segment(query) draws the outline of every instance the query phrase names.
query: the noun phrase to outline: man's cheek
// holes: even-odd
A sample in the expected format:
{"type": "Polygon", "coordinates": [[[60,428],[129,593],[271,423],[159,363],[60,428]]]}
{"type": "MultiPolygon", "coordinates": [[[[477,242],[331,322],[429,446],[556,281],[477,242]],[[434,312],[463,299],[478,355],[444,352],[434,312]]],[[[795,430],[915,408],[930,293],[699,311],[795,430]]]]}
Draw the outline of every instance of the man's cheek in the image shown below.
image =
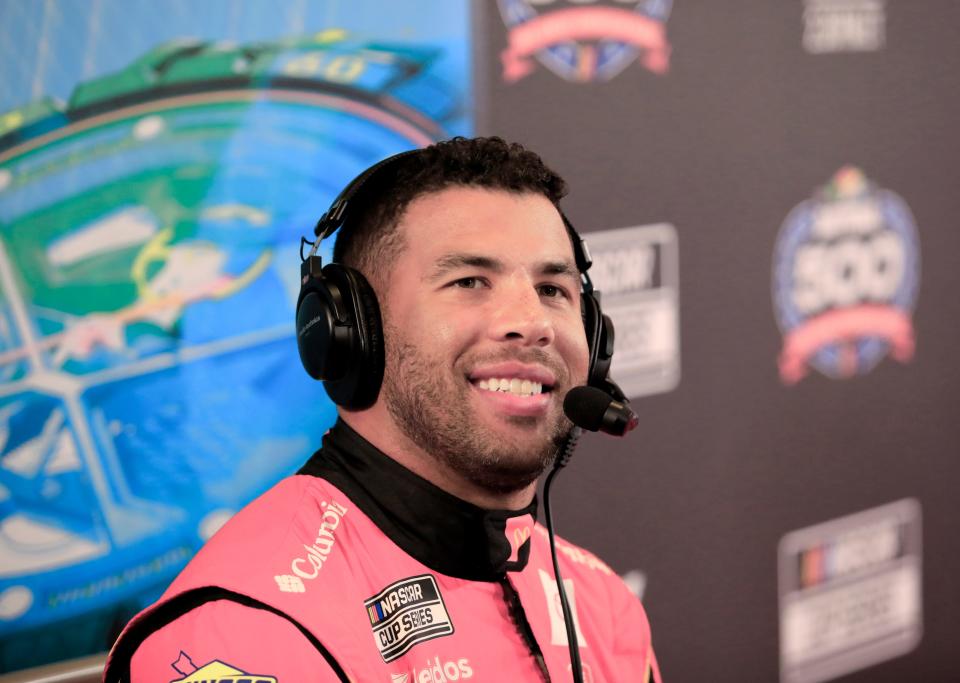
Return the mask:
{"type": "Polygon", "coordinates": [[[582,321],[578,319],[576,326],[576,332],[572,334],[573,341],[571,345],[569,360],[568,359],[571,375],[571,385],[581,385],[586,383],[588,373],[589,355],[589,348],[586,333],[582,321]]]}
{"type": "Polygon", "coordinates": [[[426,330],[426,336],[428,341],[432,339],[434,344],[447,346],[452,343],[457,337],[457,326],[452,322],[448,320],[438,321],[428,329],[426,330]]]}

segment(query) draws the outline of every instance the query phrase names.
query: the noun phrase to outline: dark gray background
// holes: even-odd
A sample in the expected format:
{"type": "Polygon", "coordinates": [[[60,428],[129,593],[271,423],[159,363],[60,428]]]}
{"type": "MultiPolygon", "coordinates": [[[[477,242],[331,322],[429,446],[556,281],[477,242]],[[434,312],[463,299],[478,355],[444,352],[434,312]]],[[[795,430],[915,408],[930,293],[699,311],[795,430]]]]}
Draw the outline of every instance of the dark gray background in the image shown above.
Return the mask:
{"type": "Polygon", "coordinates": [[[776,681],[778,668],[777,543],[786,532],[907,497],[917,497],[923,508],[924,636],[914,652],[840,679],[847,682],[960,681],[960,662],[956,656],[960,563],[958,380],[960,197],[958,177],[960,102],[960,4],[949,0],[887,0],[886,47],[877,52],[812,55],[802,50],[803,6],[801,0],[676,1],[666,29],[672,53],[669,73],[658,77],[634,62],[609,83],[569,83],[541,65],[514,85],[502,83],[499,56],[508,34],[494,2],[476,2],[478,134],[497,134],[537,150],[572,185],[565,210],[582,232],[667,221],[677,227],[680,249],[681,382],[675,391],[634,401],[642,426],[624,441],[591,435],[554,488],[559,533],[594,550],[621,573],[637,567],[647,574],[646,605],[662,670],[667,681],[776,681]],[[771,302],[771,267],[777,232],[788,213],[848,162],[860,167],[869,179],[903,197],[914,214],[920,237],[921,283],[914,318],[918,350],[909,365],[887,358],[866,376],[831,381],[815,371],[790,388],[779,381],[776,359],[782,345],[771,302]]]}

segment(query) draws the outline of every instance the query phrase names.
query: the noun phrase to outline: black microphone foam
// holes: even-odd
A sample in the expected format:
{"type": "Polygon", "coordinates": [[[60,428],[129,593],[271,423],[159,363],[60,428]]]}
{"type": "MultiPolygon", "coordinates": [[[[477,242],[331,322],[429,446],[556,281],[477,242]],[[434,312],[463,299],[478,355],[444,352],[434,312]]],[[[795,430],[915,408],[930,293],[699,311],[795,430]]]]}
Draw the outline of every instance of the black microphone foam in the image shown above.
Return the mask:
{"type": "Polygon", "coordinates": [[[587,386],[578,386],[570,390],[565,397],[563,406],[565,414],[575,425],[590,431],[602,431],[606,433],[621,436],[637,426],[639,419],[626,402],[619,401],[614,397],[598,388],[587,386]]]}
{"type": "Polygon", "coordinates": [[[571,389],[566,395],[563,405],[564,413],[575,425],[590,431],[598,431],[602,425],[603,417],[613,398],[601,390],[593,387],[585,386],[578,386],[571,389]]]}

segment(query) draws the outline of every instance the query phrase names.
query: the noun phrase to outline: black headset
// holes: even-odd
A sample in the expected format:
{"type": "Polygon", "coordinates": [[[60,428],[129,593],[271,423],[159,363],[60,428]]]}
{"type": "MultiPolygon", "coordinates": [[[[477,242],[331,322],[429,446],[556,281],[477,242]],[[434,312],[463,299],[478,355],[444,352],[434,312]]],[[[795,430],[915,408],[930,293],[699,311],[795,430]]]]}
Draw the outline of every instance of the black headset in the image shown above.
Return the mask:
{"type": "MultiPolygon", "coordinates": [[[[384,370],[384,342],[380,312],[374,291],[364,276],[357,270],[335,262],[323,265],[317,253],[320,243],[340,228],[350,229],[350,205],[362,188],[373,186],[377,178],[385,179],[407,157],[418,154],[422,150],[411,150],[386,158],[362,172],[344,189],[318,221],[314,229],[315,243],[301,238],[301,286],[296,309],[296,335],[300,359],[308,374],[315,379],[322,380],[329,396],[337,405],[354,410],[367,408],[376,401],[382,382],[384,370]],[[312,247],[308,255],[303,254],[304,244],[312,247]]],[[[602,313],[599,294],[594,288],[587,272],[592,263],[587,246],[562,211],[561,216],[571,240],[576,264],[581,276],[581,308],[589,351],[588,384],[621,399],[624,395],[608,378],[614,344],[614,329],[610,318],[602,313]]]]}

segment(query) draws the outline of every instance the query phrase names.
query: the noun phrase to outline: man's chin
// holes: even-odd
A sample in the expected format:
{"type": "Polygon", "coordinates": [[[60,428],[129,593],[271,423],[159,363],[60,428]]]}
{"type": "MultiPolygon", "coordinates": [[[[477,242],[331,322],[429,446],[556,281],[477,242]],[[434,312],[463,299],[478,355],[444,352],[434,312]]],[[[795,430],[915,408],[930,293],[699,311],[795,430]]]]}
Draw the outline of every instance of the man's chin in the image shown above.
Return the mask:
{"type": "Polygon", "coordinates": [[[544,471],[552,464],[555,454],[554,450],[543,450],[538,453],[501,452],[481,467],[469,472],[462,472],[475,484],[492,493],[499,494],[510,494],[524,489],[537,480],[544,471]]]}
{"type": "MultiPolygon", "coordinates": [[[[551,446],[555,439],[556,430],[554,421],[541,417],[519,416],[501,416],[494,420],[482,422],[482,428],[477,432],[486,433],[491,445],[495,444],[515,453],[538,453],[551,446]]],[[[520,457],[515,459],[524,459],[520,457]]]]}
{"type": "Polygon", "coordinates": [[[528,484],[553,463],[556,454],[564,439],[569,432],[570,425],[565,422],[547,424],[541,419],[512,417],[499,429],[487,432],[492,444],[496,444],[491,450],[497,453],[496,462],[503,473],[515,472],[524,485],[528,484]],[[531,473],[525,480],[521,473],[531,473]]]}

